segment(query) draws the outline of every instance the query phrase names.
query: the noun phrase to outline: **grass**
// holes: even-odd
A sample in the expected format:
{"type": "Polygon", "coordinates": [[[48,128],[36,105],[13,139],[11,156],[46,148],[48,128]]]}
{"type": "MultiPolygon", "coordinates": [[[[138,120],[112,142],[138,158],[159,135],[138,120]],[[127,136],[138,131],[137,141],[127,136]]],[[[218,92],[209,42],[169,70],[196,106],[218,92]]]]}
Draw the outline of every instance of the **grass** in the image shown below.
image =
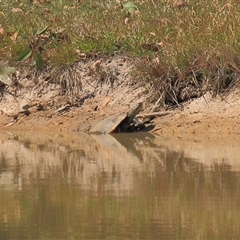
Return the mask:
{"type": "MultiPolygon", "coordinates": [[[[16,64],[16,60],[21,52],[27,48],[35,37],[35,32],[49,26],[48,30],[41,36],[41,54],[44,65],[57,66],[68,66],[81,59],[82,55],[107,55],[120,54],[130,56],[138,60],[139,74],[146,81],[150,82],[160,90],[166,88],[165,102],[173,102],[177,103],[183,101],[180,83],[184,82],[185,86],[197,88],[201,96],[203,89],[203,85],[211,88],[215,94],[225,90],[237,80],[240,72],[240,59],[239,55],[240,47],[240,33],[239,29],[240,15],[240,3],[235,0],[224,1],[218,0],[207,1],[188,0],[184,2],[180,0],[176,1],[165,0],[159,1],[154,0],[134,1],[139,10],[133,13],[121,8],[121,2],[110,0],[101,1],[87,0],[56,0],[20,1],[10,0],[1,2],[0,11],[0,60],[8,60],[12,66],[16,64]]],[[[20,64],[30,64],[26,61],[20,64]]]]}

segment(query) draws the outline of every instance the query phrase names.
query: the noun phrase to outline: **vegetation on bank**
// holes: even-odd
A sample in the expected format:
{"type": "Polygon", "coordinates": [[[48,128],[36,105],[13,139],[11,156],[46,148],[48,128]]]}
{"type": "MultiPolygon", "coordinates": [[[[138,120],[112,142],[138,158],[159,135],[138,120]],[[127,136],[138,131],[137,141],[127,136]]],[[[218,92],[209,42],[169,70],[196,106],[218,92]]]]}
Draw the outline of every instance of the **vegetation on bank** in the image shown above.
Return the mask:
{"type": "Polygon", "coordinates": [[[98,1],[92,0],[10,0],[6,1],[0,0],[0,61],[8,62],[12,66],[18,64],[31,67],[34,63],[38,69],[48,66],[53,67],[65,67],[92,56],[113,55],[126,55],[135,59],[139,75],[144,83],[149,82],[159,97],[164,95],[165,103],[177,104],[191,97],[201,96],[205,91],[211,89],[216,94],[226,90],[237,81],[240,73],[240,33],[239,29],[240,15],[240,3],[236,0],[225,1],[221,0],[178,0],[174,1],[170,0],[136,0],[132,1],[102,0],[98,1]]]}

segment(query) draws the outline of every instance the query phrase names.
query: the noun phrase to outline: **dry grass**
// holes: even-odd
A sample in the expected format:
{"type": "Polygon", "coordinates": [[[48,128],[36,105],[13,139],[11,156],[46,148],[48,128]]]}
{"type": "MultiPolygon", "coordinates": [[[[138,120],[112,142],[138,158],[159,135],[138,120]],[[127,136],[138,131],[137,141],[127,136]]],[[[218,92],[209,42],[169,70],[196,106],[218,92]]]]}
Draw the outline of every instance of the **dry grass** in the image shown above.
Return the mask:
{"type": "MultiPolygon", "coordinates": [[[[28,48],[35,35],[35,31],[50,25],[48,31],[41,36],[41,54],[45,65],[56,66],[68,66],[88,55],[122,54],[131,56],[138,59],[139,73],[145,81],[149,81],[160,92],[165,89],[165,102],[178,103],[187,99],[189,94],[190,98],[193,87],[196,91],[193,96],[199,96],[206,90],[206,86],[211,88],[215,94],[227,89],[237,80],[240,72],[239,62],[240,34],[238,27],[240,20],[240,2],[235,0],[224,1],[214,0],[210,1],[206,0],[199,1],[195,0],[177,1],[164,0],[160,1],[152,0],[141,1],[137,0],[133,2],[140,8],[134,14],[130,14],[123,10],[119,1],[69,0],[53,1],[43,0],[26,1],[20,0],[1,1],[0,16],[0,60],[7,60],[13,64],[23,50],[28,48]],[[184,84],[185,94],[181,93],[184,84]]],[[[29,64],[28,61],[21,64],[29,64]]]]}

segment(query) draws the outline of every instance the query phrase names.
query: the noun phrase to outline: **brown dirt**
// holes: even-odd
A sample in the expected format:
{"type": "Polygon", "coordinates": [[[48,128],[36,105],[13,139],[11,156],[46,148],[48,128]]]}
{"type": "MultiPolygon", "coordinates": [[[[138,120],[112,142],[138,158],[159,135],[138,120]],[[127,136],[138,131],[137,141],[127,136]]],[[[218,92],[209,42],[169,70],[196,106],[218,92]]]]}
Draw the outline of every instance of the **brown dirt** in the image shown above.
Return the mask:
{"type": "MultiPolygon", "coordinates": [[[[101,119],[113,114],[125,112],[138,101],[144,101],[144,108],[141,114],[150,112],[154,103],[152,99],[150,88],[147,84],[143,85],[132,73],[135,70],[134,65],[130,59],[121,57],[115,57],[111,59],[90,60],[78,63],[72,68],[73,74],[77,80],[73,83],[71,78],[66,74],[57,72],[53,73],[54,77],[61,79],[57,82],[52,80],[54,78],[49,77],[49,72],[44,72],[36,76],[36,74],[19,72],[15,78],[16,86],[9,86],[3,90],[0,105],[0,128],[3,130],[28,130],[73,132],[88,131],[91,126],[101,119]],[[68,89],[63,92],[63,85],[68,89]],[[73,86],[71,92],[69,86],[73,86]]],[[[193,133],[197,134],[220,133],[236,134],[240,133],[240,105],[239,90],[235,89],[225,97],[218,96],[213,99],[209,92],[203,97],[185,103],[180,107],[168,115],[155,118],[153,122],[155,126],[152,132],[159,134],[178,134],[193,133]]],[[[164,109],[159,106],[154,111],[163,111],[164,109]]]]}

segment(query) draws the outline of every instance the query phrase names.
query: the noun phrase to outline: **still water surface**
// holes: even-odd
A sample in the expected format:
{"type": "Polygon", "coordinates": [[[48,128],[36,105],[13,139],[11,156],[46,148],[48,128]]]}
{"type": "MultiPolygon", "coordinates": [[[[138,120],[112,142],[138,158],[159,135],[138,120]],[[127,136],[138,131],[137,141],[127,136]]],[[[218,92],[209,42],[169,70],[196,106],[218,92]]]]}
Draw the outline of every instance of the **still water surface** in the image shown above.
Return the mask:
{"type": "Polygon", "coordinates": [[[190,136],[172,137],[156,136],[149,134],[121,134],[114,136],[92,136],[85,134],[62,135],[57,134],[21,133],[2,132],[0,136],[0,239],[240,239],[240,159],[239,148],[240,138],[221,136],[202,137],[190,136]]]}

